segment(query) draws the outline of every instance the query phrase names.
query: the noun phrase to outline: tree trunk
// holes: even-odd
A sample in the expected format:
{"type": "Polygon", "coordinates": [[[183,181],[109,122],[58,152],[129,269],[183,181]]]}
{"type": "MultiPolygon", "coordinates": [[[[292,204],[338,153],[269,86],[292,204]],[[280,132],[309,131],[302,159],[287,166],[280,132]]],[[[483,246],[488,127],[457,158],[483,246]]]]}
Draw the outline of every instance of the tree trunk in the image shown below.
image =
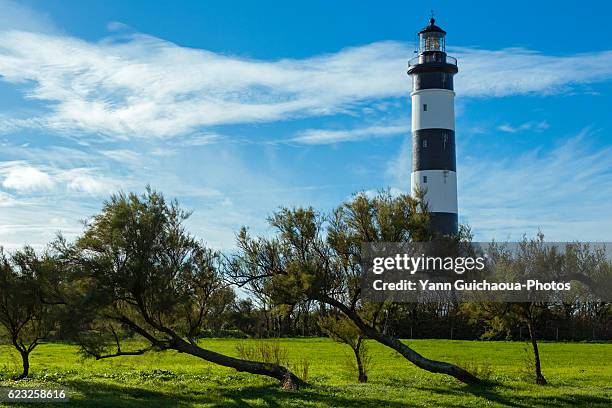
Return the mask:
{"type": "Polygon", "coordinates": [[[310,333],[308,325],[309,324],[310,306],[310,301],[305,302],[305,311],[303,325],[302,332],[302,336],[305,337],[307,333],[310,337],[310,333]]]}
{"type": "Polygon", "coordinates": [[[536,384],[543,385],[547,383],[547,382],[541,371],[541,367],[538,347],[535,327],[530,323],[528,323],[528,327],[533,348],[535,365],[536,384]]]}
{"type": "Polygon", "coordinates": [[[268,313],[266,308],[266,304],[264,301],[263,306],[263,312],[265,320],[266,336],[269,336],[270,332],[270,323],[268,313]]]}
{"type": "Polygon", "coordinates": [[[355,355],[358,371],[358,382],[361,383],[366,383],[368,378],[366,373],[364,369],[363,363],[361,359],[360,351],[361,349],[362,339],[360,338],[357,343],[356,348],[353,349],[355,355]]]}
{"type": "Polygon", "coordinates": [[[433,373],[447,374],[466,384],[477,384],[481,383],[480,379],[462,368],[452,364],[428,359],[416,352],[396,338],[383,334],[363,321],[357,313],[344,304],[331,297],[323,296],[320,300],[342,311],[348,318],[352,320],[365,336],[377,341],[382,344],[393,349],[418,367],[433,373]]]}
{"type": "Polygon", "coordinates": [[[187,342],[179,338],[174,340],[173,346],[177,350],[203,359],[210,362],[227,367],[233,368],[240,372],[247,372],[253,374],[262,375],[274,378],[280,381],[281,385],[284,389],[296,389],[306,384],[303,381],[285,367],[275,364],[252,361],[235,358],[204,349],[196,345],[187,342]]]}
{"type": "Polygon", "coordinates": [[[292,305],[291,308],[283,314],[280,317],[279,337],[282,337],[283,335],[288,336],[292,335],[291,322],[291,315],[293,312],[294,308],[292,305]]]}
{"type": "Polygon", "coordinates": [[[20,380],[28,377],[29,373],[29,352],[27,351],[20,350],[20,352],[22,359],[22,365],[23,369],[22,373],[18,376],[13,379],[17,380],[20,380]]]}

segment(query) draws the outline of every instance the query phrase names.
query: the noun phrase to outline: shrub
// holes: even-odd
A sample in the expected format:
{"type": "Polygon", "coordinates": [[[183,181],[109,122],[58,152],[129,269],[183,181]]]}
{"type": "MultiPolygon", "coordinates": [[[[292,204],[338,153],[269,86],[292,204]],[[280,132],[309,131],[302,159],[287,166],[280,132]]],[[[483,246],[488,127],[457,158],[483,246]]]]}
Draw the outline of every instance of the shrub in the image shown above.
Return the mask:
{"type": "Polygon", "coordinates": [[[288,348],[281,346],[279,342],[269,341],[264,342],[248,343],[244,342],[240,342],[236,345],[236,349],[241,359],[251,360],[286,366],[288,363],[288,348]]]}

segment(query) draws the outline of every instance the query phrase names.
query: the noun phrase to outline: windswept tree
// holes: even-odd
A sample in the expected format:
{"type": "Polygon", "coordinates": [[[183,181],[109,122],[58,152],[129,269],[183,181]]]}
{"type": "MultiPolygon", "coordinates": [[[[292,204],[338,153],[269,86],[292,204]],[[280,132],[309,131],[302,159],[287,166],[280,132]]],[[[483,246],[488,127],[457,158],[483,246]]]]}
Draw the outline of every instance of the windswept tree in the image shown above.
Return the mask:
{"type": "Polygon", "coordinates": [[[105,204],[102,211],[91,220],[82,236],[72,245],[63,240],[57,242],[56,247],[62,254],[79,289],[71,300],[76,312],[72,323],[83,352],[98,359],[141,354],[151,351],[176,350],[235,370],[276,378],[286,389],[301,385],[301,380],[283,366],[230,357],[201,347],[197,341],[202,331],[215,327],[217,314],[227,308],[234,299],[232,290],[224,284],[218,269],[219,255],[206,247],[186,231],[184,222],[190,214],[180,208],[177,202],[168,203],[161,194],[149,189],[143,195],[129,194],[114,195],[105,204]],[[125,334],[140,336],[148,345],[136,349],[125,344],[125,334]]]}
{"type": "Polygon", "coordinates": [[[462,368],[452,364],[426,358],[398,339],[384,332],[381,326],[387,303],[372,303],[364,300],[361,291],[361,245],[365,242],[418,242],[430,240],[431,234],[428,225],[428,214],[421,198],[402,195],[395,197],[386,191],[372,198],[361,193],[336,209],[330,217],[325,217],[311,208],[281,209],[268,220],[277,233],[273,238],[252,237],[245,228],[238,235],[238,251],[228,264],[228,274],[236,284],[253,288],[253,282],[268,293],[275,303],[294,304],[301,301],[314,300],[326,304],[342,312],[365,336],[393,349],[417,366],[430,372],[450,375],[465,383],[478,383],[479,379],[462,368]]]}
{"type": "Polygon", "coordinates": [[[351,320],[343,315],[339,316],[329,315],[328,316],[320,317],[318,321],[319,326],[323,332],[327,334],[334,341],[348,345],[351,349],[354,355],[356,368],[358,373],[358,382],[363,383],[367,382],[368,378],[367,374],[370,357],[368,354],[364,336],[351,320]]]}
{"type": "Polygon", "coordinates": [[[502,335],[508,337],[511,330],[516,327],[523,324],[527,326],[533,352],[533,367],[536,384],[542,385],[548,383],[542,373],[540,354],[538,344],[538,329],[548,310],[548,304],[544,302],[481,302],[479,303],[467,304],[465,307],[472,317],[473,321],[484,321],[487,325],[487,329],[483,335],[483,339],[490,339],[502,335]]]}
{"type": "Polygon", "coordinates": [[[572,290],[565,291],[551,290],[532,291],[526,299],[511,300],[504,302],[482,302],[464,305],[473,320],[485,322],[488,328],[483,337],[494,337],[501,334],[510,337],[511,330],[524,324],[527,328],[533,352],[533,367],[536,384],[542,385],[548,383],[542,372],[541,357],[538,342],[543,323],[549,319],[554,307],[566,303],[568,297],[578,296],[584,300],[593,296],[597,297],[597,293],[608,294],[612,268],[602,249],[590,248],[582,244],[567,244],[560,248],[557,244],[549,244],[544,241],[544,235],[540,233],[533,239],[523,238],[516,248],[510,248],[505,244],[491,243],[488,252],[494,274],[503,281],[516,282],[527,282],[527,280],[537,280],[544,283],[553,282],[572,282],[572,290]]]}
{"type": "Polygon", "coordinates": [[[30,365],[30,353],[58,326],[59,316],[58,305],[64,303],[56,297],[60,273],[52,256],[46,253],[39,255],[31,247],[27,247],[8,256],[0,247],[0,323],[8,335],[12,345],[20,354],[22,361],[22,372],[15,379],[23,379],[29,375],[30,365]]]}

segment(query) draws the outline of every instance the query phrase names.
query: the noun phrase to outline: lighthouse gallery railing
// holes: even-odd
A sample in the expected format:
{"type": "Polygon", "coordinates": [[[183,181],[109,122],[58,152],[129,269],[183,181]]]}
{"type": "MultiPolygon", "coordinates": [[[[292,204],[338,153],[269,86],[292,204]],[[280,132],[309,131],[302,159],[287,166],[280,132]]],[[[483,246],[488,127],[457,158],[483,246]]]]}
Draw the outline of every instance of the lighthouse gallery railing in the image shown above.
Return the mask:
{"type": "Polygon", "coordinates": [[[451,64],[457,66],[457,59],[453,57],[449,56],[445,56],[438,54],[424,54],[413,58],[408,61],[408,67],[426,63],[446,63],[451,64]]]}

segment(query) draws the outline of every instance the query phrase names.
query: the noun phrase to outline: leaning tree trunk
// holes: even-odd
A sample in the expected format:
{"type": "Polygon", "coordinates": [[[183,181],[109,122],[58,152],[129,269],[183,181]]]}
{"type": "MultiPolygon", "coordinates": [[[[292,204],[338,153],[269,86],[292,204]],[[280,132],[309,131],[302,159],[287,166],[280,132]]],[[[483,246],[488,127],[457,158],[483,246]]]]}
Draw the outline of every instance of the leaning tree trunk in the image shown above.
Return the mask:
{"type": "Polygon", "coordinates": [[[535,370],[536,380],[536,384],[543,385],[547,383],[547,382],[541,371],[541,366],[538,346],[537,341],[536,330],[532,323],[528,323],[528,327],[533,349],[534,354],[535,370]]]}
{"type": "Polygon", "coordinates": [[[362,320],[360,316],[352,309],[335,299],[328,296],[325,296],[318,299],[330,305],[337,308],[345,314],[362,332],[366,336],[384,345],[393,349],[418,367],[430,372],[449,375],[466,384],[477,384],[481,383],[479,378],[460,367],[450,363],[442,362],[428,359],[410,348],[399,340],[395,338],[380,332],[362,320]]]}
{"type": "Polygon", "coordinates": [[[178,338],[174,340],[173,346],[177,350],[203,359],[216,364],[235,369],[240,372],[247,372],[253,374],[262,375],[278,379],[284,389],[296,389],[306,384],[302,380],[285,367],[276,364],[245,360],[231,357],[208,350],[178,338]]]}
{"type": "Polygon", "coordinates": [[[16,377],[15,376],[15,380],[20,380],[28,377],[29,373],[29,353],[28,351],[20,350],[20,352],[22,360],[22,364],[23,370],[21,374],[16,377]]]}

